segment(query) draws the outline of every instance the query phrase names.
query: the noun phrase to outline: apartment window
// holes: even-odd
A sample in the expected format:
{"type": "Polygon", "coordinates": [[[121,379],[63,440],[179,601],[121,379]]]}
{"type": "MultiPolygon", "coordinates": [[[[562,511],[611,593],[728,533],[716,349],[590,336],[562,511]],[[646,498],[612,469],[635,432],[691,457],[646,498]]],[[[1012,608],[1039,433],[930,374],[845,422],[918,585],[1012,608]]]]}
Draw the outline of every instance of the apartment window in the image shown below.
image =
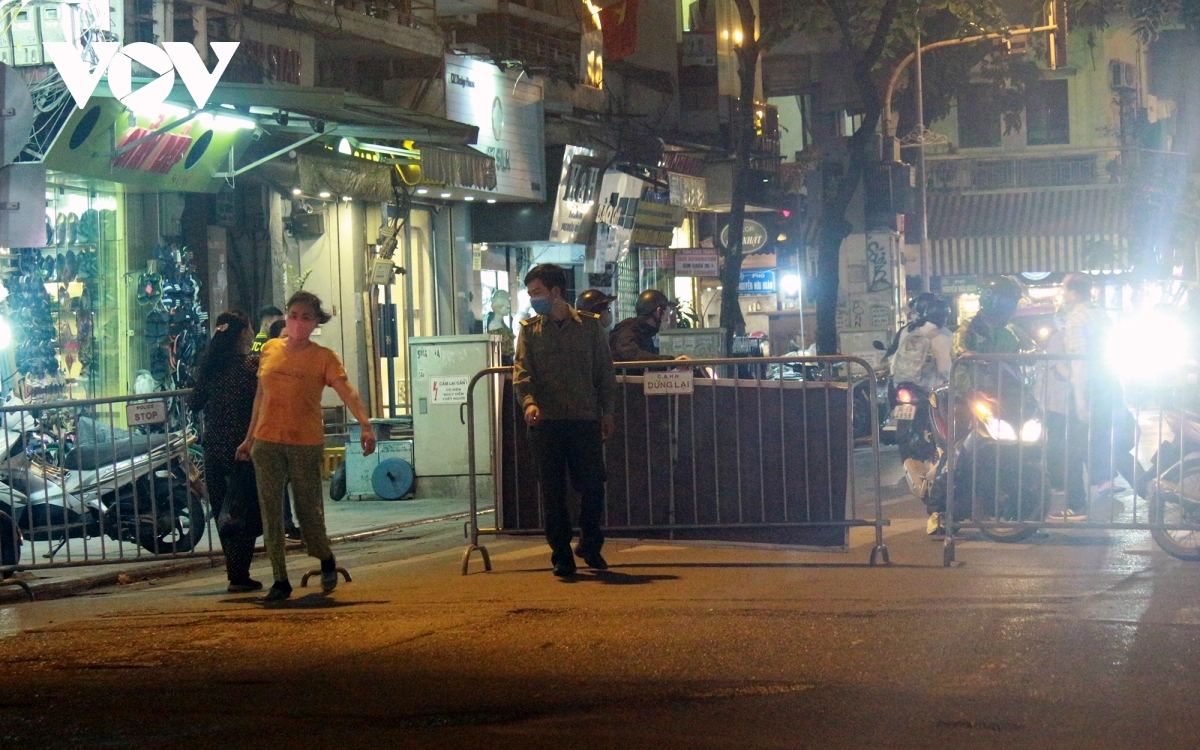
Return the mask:
{"type": "Polygon", "coordinates": [[[990,87],[983,84],[969,84],[958,96],[958,114],[959,146],[965,148],[978,148],[997,147],[1001,145],[1001,118],[990,92],[990,87]]]}
{"type": "Polygon", "coordinates": [[[1068,82],[1064,79],[1039,81],[1031,86],[1027,93],[1026,117],[1027,145],[1057,145],[1070,143],[1068,92],[1068,82]]]}

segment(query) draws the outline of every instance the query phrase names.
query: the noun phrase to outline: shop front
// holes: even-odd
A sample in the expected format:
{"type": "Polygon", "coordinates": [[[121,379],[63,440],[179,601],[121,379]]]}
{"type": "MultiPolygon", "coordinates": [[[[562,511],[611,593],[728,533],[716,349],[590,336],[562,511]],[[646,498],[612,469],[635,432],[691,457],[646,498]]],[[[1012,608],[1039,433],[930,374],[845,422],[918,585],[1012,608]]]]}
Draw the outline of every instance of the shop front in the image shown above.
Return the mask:
{"type": "Polygon", "coordinates": [[[44,193],[44,231],[35,245],[14,248],[5,280],[4,316],[12,332],[12,388],[23,399],[38,401],[102,397],[190,386],[196,359],[208,337],[193,253],[182,243],[183,192],[215,192],[220,183],[213,175],[222,169],[230,151],[253,125],[231,114],[188,117],[190,111],[165,103],[152,112],[132,112],[111,96],[94,96],[85,108],[72,108],[40,165],[14,165],[5,169],[37,167],[28,180],[44,193]],[[164,134],[156,133],[165,124],[187,118],[164,134]]]}

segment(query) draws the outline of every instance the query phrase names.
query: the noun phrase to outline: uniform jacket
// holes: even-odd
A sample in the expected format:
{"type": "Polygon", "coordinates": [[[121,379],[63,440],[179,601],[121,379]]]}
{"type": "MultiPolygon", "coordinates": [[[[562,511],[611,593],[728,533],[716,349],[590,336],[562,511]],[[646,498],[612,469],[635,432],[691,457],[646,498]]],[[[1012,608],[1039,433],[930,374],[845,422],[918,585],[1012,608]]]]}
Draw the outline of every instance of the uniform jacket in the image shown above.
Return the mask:
{"type": "Polygon", "coordinates": [[[595,420],[613,413],[616,385],[612,359],[606,339],[597,319],[571,308],[568,317],[559,324],[547,315],[540,315],[522,322],[514,362],[514,387],[523,409],[532,404],[538,406],[543,420],[595,420]]]}

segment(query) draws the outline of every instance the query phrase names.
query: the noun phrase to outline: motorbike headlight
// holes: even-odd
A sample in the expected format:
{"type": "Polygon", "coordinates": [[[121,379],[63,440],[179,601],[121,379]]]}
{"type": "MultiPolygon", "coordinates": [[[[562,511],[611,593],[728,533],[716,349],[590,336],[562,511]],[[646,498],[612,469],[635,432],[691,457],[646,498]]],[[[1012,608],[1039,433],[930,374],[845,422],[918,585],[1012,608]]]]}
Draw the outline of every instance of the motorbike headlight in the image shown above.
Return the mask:
{"type": "Polygon", "coordinates": [[[1017,433],[1011,424],[1004,420],[992,417],[982,420],[985,429],[991,438],[999,442],[1016,442],[1017,438],[1017,433]]]}
{"type": "Polygon", "coordinates": [[[1036,443],[1040,441],[1042,434],[1042,426],[1039,419],[1029,419],[1024,424],[1021,430],[1020,439],[1022,443],[1036,443]]]}

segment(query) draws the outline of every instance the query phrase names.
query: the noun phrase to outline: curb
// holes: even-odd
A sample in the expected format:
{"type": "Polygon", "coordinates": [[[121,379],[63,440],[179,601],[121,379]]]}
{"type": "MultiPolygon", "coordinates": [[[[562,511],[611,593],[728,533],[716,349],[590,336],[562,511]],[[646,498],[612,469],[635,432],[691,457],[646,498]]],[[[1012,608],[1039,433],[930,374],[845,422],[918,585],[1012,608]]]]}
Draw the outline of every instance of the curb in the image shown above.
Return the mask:
{"type": "MultiPolygon", "coordinates": [[[[209,556],[196,557],[183,560],[171,560],[158,563],[140,563],[145,567],[121,568],[119,562],[114,562],[106,571],[69,580],[47,581],[25,580],[36,602],[76,596],[93,589],[164,578],[196,571],[220,567],[222,563],[222,554],[218,551],[209,556]]],[[[469,511],[390,525],[384,527],[330,537],[329,542],[333,544],[361,541],[407,528],[470,517],[469,511]]],[[[13,581],[2,581],[0,585],[0,605],[30,601],[29,596],[13,581]]],[[[302,543],[287,544],[288,552],[304,548],[302,543]]],[[[35,574],[56,569],[34,568],[23,572],[35,574]]],[[[262,547],[256,547],[255,556],[262,554],[262,547]]],[[[488,509],[480,511],[480,515],[493,511],[488,509]]]]}

